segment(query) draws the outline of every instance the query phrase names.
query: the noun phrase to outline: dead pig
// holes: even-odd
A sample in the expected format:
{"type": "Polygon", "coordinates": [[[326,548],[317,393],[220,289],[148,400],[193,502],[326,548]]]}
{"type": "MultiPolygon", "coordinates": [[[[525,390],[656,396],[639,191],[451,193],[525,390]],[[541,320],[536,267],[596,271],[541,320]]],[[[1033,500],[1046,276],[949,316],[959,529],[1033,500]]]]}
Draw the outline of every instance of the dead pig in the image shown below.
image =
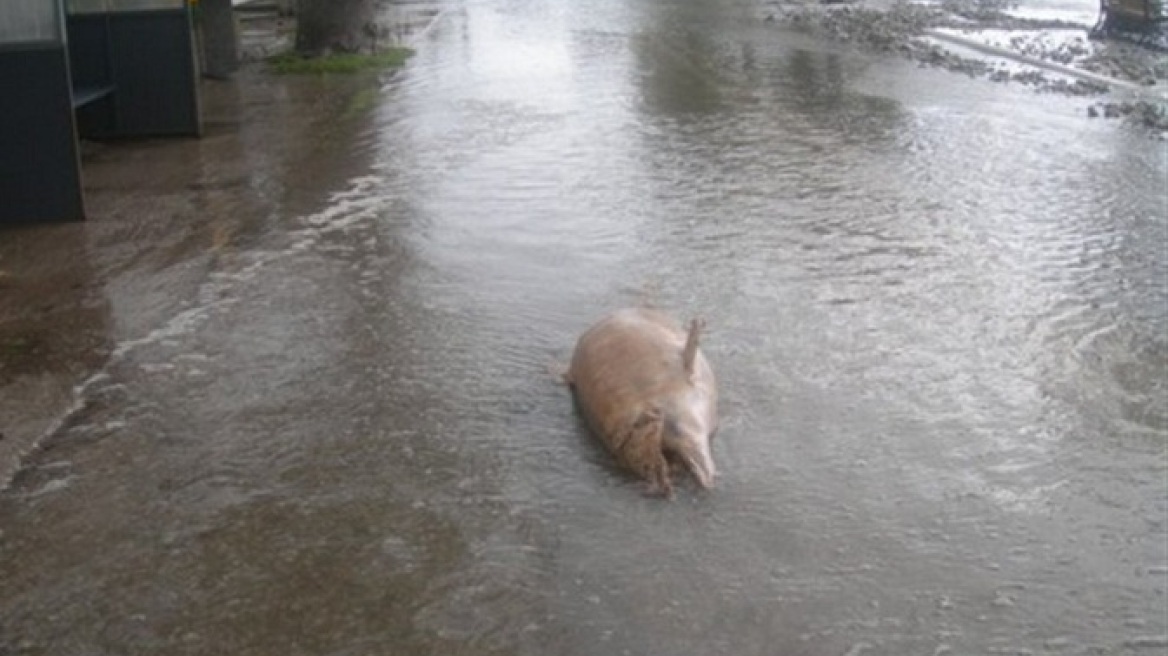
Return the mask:
{"type": "Polygon", "coordinates": [[[715,470],[709,446],[717,425],[717,391],[714,373],[698,346],[703,323],[695,319],[684,332],[668,315],[655,310],[635,308],[616,311],[589,328],[579,339],[566,378],[576,398],[579,409],[594,434],[601,439],[620,464],[648,481],[652,492],[671,495],[670,462],[688,470],[703,488],[712,488],[715,470]]]}

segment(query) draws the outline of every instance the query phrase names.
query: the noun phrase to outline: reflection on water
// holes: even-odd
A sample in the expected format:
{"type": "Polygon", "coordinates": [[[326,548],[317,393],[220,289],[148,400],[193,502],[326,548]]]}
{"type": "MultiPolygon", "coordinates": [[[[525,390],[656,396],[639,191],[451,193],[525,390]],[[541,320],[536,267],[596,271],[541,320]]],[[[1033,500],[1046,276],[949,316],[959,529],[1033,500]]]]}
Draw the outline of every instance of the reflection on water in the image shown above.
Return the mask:
{"type": "Polygon", "coordinates": [[[1163,445],[1168,422],[1163,376],[1168,350],[1162,148],[1112,125],[1085,122],[1074,102],[841,52],[801,36],[762,29],[741,3],[597,3],[473,2],[443,18],[404,75],[386,83],[370,129],[291,135],[289,165],[263,187],[283,190],[276,220],[211,273],[185,321],[123,346],[93,400],[56,438],[56,456],[81,474],[68,490],[40,495],[19,487],[2,500],[0,647],[27,643],[26,653],[59,653],[70,645],[140,645],[168,653],[456,653],[667,654],[1151,653],[1165,645],[1163,445]],[[712,495],[684,490],[672,504],[644,497],[588,436],[546,370],[599,313],[642,298],[710,321],[708,350],[723,383],[724,421],[714,450],[723,475],[712,495]]]}

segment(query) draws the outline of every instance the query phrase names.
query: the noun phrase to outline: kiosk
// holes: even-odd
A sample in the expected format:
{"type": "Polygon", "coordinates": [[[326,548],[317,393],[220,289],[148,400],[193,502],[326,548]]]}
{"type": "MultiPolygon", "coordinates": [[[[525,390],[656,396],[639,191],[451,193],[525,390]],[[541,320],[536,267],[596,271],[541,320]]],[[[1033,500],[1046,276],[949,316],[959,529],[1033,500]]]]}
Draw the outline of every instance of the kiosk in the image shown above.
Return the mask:
{"type": "Polygon", "coordinates": [[[79,220],[85,216],[78,145],[79,137],[98,139],[150,136],[198,136],[201,131],[191,10],[186,0],[3,0],[0,9],[0,223],[79,220]]]}

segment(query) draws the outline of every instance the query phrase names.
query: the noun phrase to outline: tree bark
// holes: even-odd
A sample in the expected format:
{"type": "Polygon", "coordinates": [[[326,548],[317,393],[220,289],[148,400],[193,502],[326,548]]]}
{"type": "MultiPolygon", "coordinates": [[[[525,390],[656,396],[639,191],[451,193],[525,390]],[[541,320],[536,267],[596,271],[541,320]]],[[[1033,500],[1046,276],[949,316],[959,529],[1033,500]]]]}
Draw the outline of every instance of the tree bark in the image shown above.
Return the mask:
{"type": "Polygon", "coordinates": [[[235,19],[231,0],[202,0],[200,4],[200,14],[203,38],[203,53],[204,75],[213,78],[226,78],[236,71],[239,65],[235,19]]]}
{"type": "Polygon", "coordinates": [[[370,41],[370,35],[375,32],[375,11],[374,0],[299,0],[297,14],[296,51],[302,55],[317,56],[334,52],[358,52],[370,41]]]}

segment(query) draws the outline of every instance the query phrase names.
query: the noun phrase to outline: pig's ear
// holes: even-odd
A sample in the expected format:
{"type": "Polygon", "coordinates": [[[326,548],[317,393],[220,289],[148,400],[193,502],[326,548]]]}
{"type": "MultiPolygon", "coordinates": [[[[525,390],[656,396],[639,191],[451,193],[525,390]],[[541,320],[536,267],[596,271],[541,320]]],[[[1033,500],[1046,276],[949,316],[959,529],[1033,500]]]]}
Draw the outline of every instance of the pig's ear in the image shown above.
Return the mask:
{"type": "Polygon", "coordinates": [[[683,367],[687,375],[692,378],[694,372],[694,368],[696,356],[699,345],[701,333],[705,327],[705,320],[699,317],[691,320],[682,356],[683,367]]]}

